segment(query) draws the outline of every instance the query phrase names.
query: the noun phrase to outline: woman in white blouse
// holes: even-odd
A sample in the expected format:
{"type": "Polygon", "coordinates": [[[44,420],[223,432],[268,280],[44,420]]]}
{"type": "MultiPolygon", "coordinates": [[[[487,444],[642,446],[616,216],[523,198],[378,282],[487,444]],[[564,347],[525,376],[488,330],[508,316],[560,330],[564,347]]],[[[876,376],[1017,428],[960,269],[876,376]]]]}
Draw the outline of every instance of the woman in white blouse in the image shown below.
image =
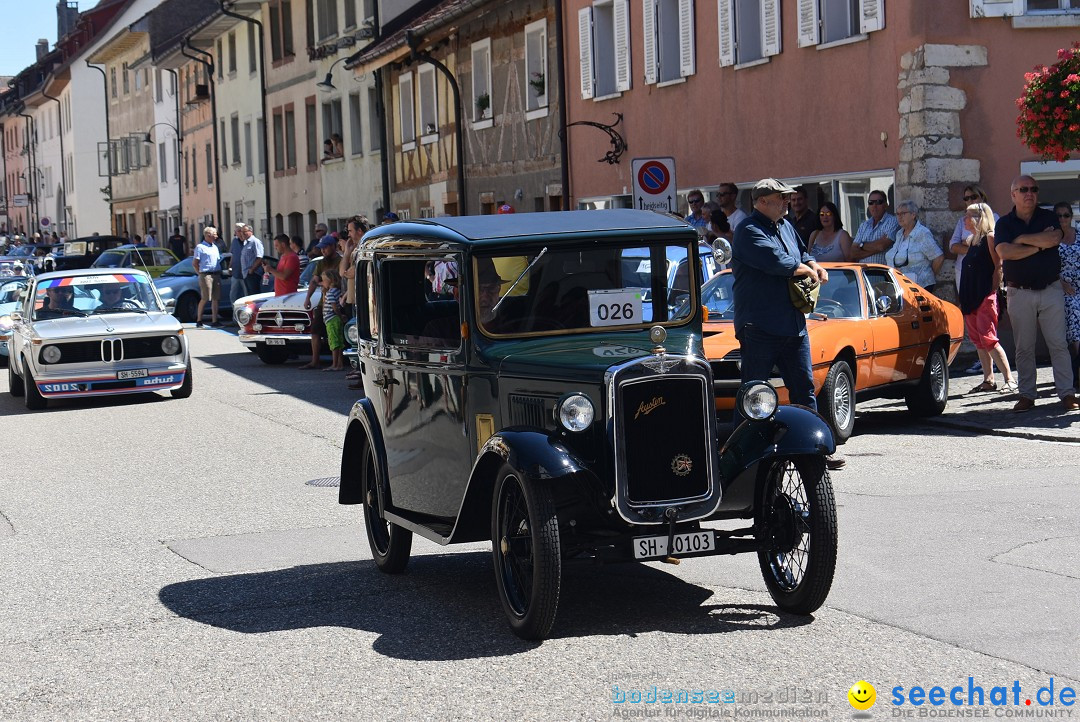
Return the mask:
{"type": "Polygon", "coordinates": [[[929,229],[918,221],[919,208],[913,201],[905,200],[897,204],[896,216],[901,229],[896,234],[894,245],[886,253],[886,263],[899,270],[928,291],[932,292],[936,283],[936,274],[940,271],[945,258],[942,250],[929,229]]]}

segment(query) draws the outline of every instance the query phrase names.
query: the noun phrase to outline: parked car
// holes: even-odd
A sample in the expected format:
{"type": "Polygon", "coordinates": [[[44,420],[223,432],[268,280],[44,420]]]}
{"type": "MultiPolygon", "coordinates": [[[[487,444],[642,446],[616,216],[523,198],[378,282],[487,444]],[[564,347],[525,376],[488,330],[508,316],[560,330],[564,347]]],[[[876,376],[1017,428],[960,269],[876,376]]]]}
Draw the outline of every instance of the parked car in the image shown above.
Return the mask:
{"type": "Polygon", "coordinates": [[[118,236],[107,235],[103,236],[88,236],[69,240],[63,244],[62,255],[56,258],[54,270],[69,270],[89,267],[104,251],[113,249],[129,244],[127,240],[118,236]]]}
{"type": "MultiPolygon", "coordinates": [[[[304,309],[307,287],[314,272],[315,264],[311,262],[301,276],[297,292],[277,297],[271,291],[239,298],[233,305],[233,317],[239,327],[238,338],[243,345],[256,353],[264,363],[276,365],[284,363],[291,357],[311,354],[310,336],[314,310],[321,301],[322,289],[316,289],[312,296],[310,309],[304,309]]],[[[324,334],[323,349],[327,348],[324,334]]]]}
{"type": "Polygon", "coordinates": [[[138,247],[128,244],[104,251],[90,264],[90,268],[99,269],[119,269],[134,268],[144,270],[153,278],[157,278],[179,261],[170,250],[158,247],[138,247]]]}
{"type": "MultiPolygon", "coordinates": [[[[21,293],[28,287],[30,278],[23,276],[0,275],[0,368],[6,365],[9,353],[9,344],[14,323],[11,314],[19,306],[21,293]]],[[[0,267],[0,274],[4,270],[0,267]]]]}
{"type": "MultiPolygon", "coordinates": [[[[814,612],[828,596],[836,560],[836,511],[824,457],[835,449],[828,427],[818,415],[799,407],[778,407],[776,393],[765,381],[745,385],[738,400],[748,417],[720,450],[710,370],[701,342],[702,310],[698,283],[685,284],[685,303],[644,305],[641,288],[672,297],[666,262],[674,247],[691,256],[699,243],[696,231],[681,220],[650,212],[623,209],[428,219],[400,222],[370,230],[356,253],[358,288],[356,338],[365,395],[351,409],[343,446],[339,503],[361,505],[375,567],[387,573],[401,572],[408,563],[414,533],[442,545],[491,540],[497,592],[511,629],[523,638],[544,638],[555,624],[563,563],[668,561],[715,554],[756,553],[766,585],[779,608],[799,615],[814,612]],[[424,280],[429,262],[453,262],[458,272],[453,299],[427,300],[424,280]],[[644,249],[649,267],[622,263],[630,249],[644,249]]],[[[611,598],[610,614],[633,601],[611,598]]]]}
{"type": "MultiPolygon", "coordinates": [[[[172,313],[182,322],[189,323],[197,321],[196,315],[201,297],[198,275],[194,268],[192,257],[187,257],[174,265],[154,280],[154,284],[167,310],[172,313]]],[[[226,253],[221,256],[223,273],[218,305],[219,317],[228,318],[231,314],[232,305],[229,295],[229,283],[231,279],[231,253],[226,253]]],[[[209,304],[204,307],[204,315],[211,312],[209,304]]]]}
{"type": "MultiPolygon", "coordinates": [[[[911,412],[922,416],[941,414],[947,405],[949,384],[948,367],[958,351],[964,335],[963,318],[957,306],[936,297],[893,268],[879,264],[823,263],[830,280],[820,288],[815,310],[806,317],[819,412],[828,423],[838,444],[848,440],[854,428],[856,400],[877,397],[904,398],[911,412]]],[[[704,347],[711,364],[718,410],[732,410],[740,383],[740,345],[734,335],[733,276],[727,270],[707,282],[701,292],[709,316],[704,325],[704,347]]],[[[787,393],[780,378],[769,379],[777,389],[782,403],[787,403],[787,393]]]]}
{"type": "Polygon", "coordinates": [[[137,270],[125,270],[119,273],[88,269],[43,274],[32,279],[15,311],[10,315],[13,323],[9,345],[8,382],[11,395],[24,398],[28,409],[45,408],[49,399],[169,391],[179,399],[192,394],[192,376],[187,344],[180,323],[165,311],[147,273],[137,270]]]}

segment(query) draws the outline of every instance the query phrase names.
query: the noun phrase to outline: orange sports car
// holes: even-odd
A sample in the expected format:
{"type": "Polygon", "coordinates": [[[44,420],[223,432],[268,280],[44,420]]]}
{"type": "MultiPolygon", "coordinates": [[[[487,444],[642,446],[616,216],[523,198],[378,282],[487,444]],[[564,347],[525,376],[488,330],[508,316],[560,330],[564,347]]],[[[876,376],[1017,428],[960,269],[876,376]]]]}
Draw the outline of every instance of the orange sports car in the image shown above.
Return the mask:
{"type": "MultiPolygon", "coordinates": [[[[963,315],[955,305],[942,301],[893,268],[877,264],[823,263],[830,280],[821,287],[815,310],[807,315],[815,389],[818,396],[818,411],[832,428],[837,443],[844,443],[853,431],[856,398],[887,397],[904,398],[912,413],[925,416],[941,414],[947,404],[949,380],[948,366],[954,358],[964,337],[963,315]]],[[[729,269],[711,278],[702,288],[702,302],[709,312],[703,335],[705,353],[712,367],[717,410],[732,410],[740,382],[740,345],[734,334],[733,277],[729,269]]],[[[788,402],[781,378],[768,380],[777,388],[782,403],[788,402]]]]}

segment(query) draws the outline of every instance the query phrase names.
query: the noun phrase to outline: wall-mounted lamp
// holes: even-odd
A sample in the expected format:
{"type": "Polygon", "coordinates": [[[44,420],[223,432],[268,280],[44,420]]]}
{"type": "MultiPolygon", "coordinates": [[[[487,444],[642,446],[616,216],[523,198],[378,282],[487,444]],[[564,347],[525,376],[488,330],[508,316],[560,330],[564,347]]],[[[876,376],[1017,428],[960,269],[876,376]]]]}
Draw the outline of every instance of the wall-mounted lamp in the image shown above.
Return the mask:
{"type": "Polygon", "coordinates": [[[347,59],[347,57],[342,57],[335,61],[330,67],[323,81],[321,81],[316,84],[319,89],[324,92],[330,92],[337,89],[336,88],[332,81],[332,73],[334,68],[340,63],[347,59]]]}

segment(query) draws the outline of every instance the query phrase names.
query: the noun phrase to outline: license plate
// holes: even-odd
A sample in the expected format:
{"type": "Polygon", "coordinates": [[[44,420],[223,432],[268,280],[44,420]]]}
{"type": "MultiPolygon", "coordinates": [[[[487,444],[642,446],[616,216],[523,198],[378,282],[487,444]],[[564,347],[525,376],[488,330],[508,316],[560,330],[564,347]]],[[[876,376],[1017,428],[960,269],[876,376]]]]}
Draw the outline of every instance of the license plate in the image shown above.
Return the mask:
{"type": "Polygon", "coordinates": [[[287,343],[285,339],[277,338],[269,338],[264,342],[268,345],[279,346],[283,346],[287,343]]]}
{"type": "MultiPolygon", "coordinates": [[[[696,532],[675,534],[673,539],[674,555],[715,551],[715,538],[712,531],[700,531],[696,532]]],[[[636,559],[644,559],[668,556],[668,535],[649,537],[640,537],[633,540],[634,555],[636,559]]]]}
{"type": "Polygon", "coordinates": [[[145,369],[136,369],[117,371],[117,379],[120,380],[148,377],[148,370],[144,368],[145,369]]]}

